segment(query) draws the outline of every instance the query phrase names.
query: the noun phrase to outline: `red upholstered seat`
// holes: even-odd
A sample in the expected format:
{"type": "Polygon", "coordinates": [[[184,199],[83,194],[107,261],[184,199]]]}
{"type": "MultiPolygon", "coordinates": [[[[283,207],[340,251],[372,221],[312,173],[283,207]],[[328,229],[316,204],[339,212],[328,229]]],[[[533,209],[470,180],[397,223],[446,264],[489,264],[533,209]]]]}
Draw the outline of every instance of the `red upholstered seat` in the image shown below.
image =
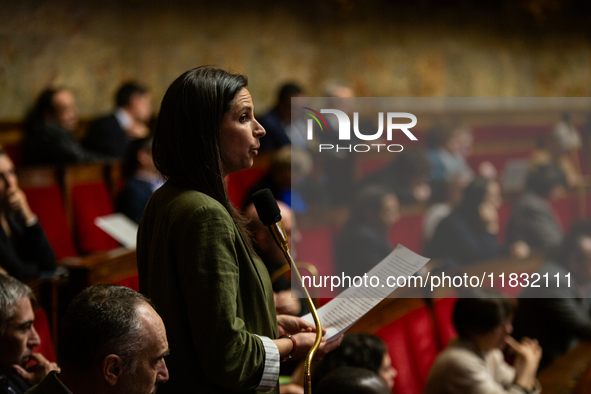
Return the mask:
{"type": "Polygon", "coordinates": [[[139,292],[139,279],[138,274],[134,276],[128,277],[118,281],[113,284],[115,284],[127,287],[139,292]]]}
{"type": "Polygon", "coordinates": [[[422,249],[422,228],[423,214],[418,215],[404,216],[392,227],[390,234],[390,239],[394,246],[400,244],[417,253],[421,253],[422,249]]]}
{"type": "Polygon", "coordinates": [[[413,360],[411,345],[407,337],[403,319],[398,319],[377,331],[376,335],[382,338],[387,345],[389,354],[392,360],[392,366],[396,369],[398,373],[395,379],[395,385],[393,389],[393,393],[400,394],[420,394],[421,390],[420,379],[415,367],[413,360]]]}
{"type": "Polygon", "coordinates": [[[52,342],[52,338],[49,326],[47,315],[43,309],[38,309],[35,313],[35,317],[34,326],[40,338],[41,344],[40,346],[34,349],[34,351],[42,354],[46,358],[50,361],[54,362],[56,361],[56,357],[54,349],[52,342]]]}
{"type": "Polygon", "coordinates": [[[80,252],[84,254],[108,250],[118,247],[120,244],[93,223],[96,217],[107,215],[114,213],[114,209],[105,182],[96,182],[98,183],[80,184],[73,186],[72,191],[72,208],[74,225],[77,243],[80,252]]]}
{"type": "Polygon", "coordinates": [[[226,178],[227,188],[230,199],[236,208],[242,208],[247,198],[251,188],[267,173],[268,169],[263,167],[255,167],[229,174],[226,178]]]}
{"type": "Polygon", "coordinates": [[[413,311],[403,317],[413,353],[414,361],[419,379],[421,391],[424,386],[430,370],[437,356],[439,349],[439,343],[436,336],[436,330],[431,315],[426,305],[413,311]]]}
{"type": "MultiPolygon", "coordinates": [[[[301,241],[295,247],[298,262],[305,262],[313,264],[318,270],[320,276],[332,275],[335,271],[333,251],[333,244],[336,228],[327,226],[307,229],[301,231],[301,241]]],[[[321,287],[320,297],[334,297],[330,293],[330,288],[321,287]]]]}
{"type": "Polygon", "coordinates": [[[23,151],[22,144],[19,143],[17,144],[4,145],[3,148],[11,159],[16,168],[20,167],[23,161],[22,158],[22,153],[23,151]]]}
{"type": "Polygon", "coordinates": [[[58,260],[67,257],[76,256],[72,235],[69,227],[61,193],[58,185],[46,187],[23,189],[26,195],[30,206],[32,210],[38,217],[40,223],[45,231],[58,260]]]}
{"type": "Polygon", "coordinates": [[[511,204],[503,203],[498,212],[499,218],[499,230],[497,234],[497,242],[501,245],[505,244],[505,240],[507,224],[511,214],[512,209],[510,205],[511,204]]]}
{"type": "Polygon", "coordinates": [[[458,298],[445,298],[439,300],[434,303],[434,311],[435,323],[442,348],[445,348],[451,339],[457,337],[457,333],[453,324],[453,309],[458,298]]]}
{"type": "Polygon", "coordinates": [[[544,137],[551,133],[551,125],[515,125],[499,124],[501,125],[483,126],[474,126],[473,131],[474,139],[479,142],[484,141],[499,141],[504,140],[508,141],[525,140],[531,140],[535,141],[539,138],[544,137]]]}
{"type": "Polygon", "coordinates": [[[421,393],[432,365],[439,351],[439,346],[434,325],[427,306],[421,306],[377,331],[376,334],[387,343],[393,366],[398,372],[394,393],[421,393]]]}

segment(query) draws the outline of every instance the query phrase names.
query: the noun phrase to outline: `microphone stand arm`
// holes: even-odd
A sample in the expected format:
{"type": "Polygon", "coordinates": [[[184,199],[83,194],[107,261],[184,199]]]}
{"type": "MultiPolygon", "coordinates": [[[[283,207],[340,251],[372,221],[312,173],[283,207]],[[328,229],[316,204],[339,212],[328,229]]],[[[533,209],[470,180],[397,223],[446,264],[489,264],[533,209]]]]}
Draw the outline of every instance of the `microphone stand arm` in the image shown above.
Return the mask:
{"type": "Polygon", "coordinates": [[[305,394],[311,394],[311,364],[314,356],[321,343],[322,335],[322,326],[315,306],[306,288],[303,283],[301,276],[297,267],[292,258],[287,238],[281,222],[278,222],[269,226],[269,229],[275,241],[281,249],[285,258],[290,265],[292,271],[295,275],[306,300],[307,305],[313,317],[316,328],[316,336],[314,344],[307,354],[304,365],[304,388],[305,394]]]}

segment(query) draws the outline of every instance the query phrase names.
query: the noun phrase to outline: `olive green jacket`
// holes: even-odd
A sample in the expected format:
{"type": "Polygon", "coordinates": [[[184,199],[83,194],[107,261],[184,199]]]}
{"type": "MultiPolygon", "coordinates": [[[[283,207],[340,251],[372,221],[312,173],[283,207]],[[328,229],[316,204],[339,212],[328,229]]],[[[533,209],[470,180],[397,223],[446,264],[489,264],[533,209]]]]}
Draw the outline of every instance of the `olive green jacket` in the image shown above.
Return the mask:
{"type": "MultiPolygon", "coordinates": [[[[137,251],[140,291],[151,299],[165,324],[170,348],[170,355],[166,359],[170,377],[168,382],[159,386],[160,393],[224,393],[235,392],[254,393],[260,382],[264,368],[265,352],[261,339],[254,334],[276,339],[278,332],[271,282],[264,264],[258,257],[251,255],[228,211],[216,200],[202,193],[180,187],[169,181],[154,193],[146,207],[138,230],[137,251]]],[[[278,392],[277,385],[273,392],[278,392]]]]}

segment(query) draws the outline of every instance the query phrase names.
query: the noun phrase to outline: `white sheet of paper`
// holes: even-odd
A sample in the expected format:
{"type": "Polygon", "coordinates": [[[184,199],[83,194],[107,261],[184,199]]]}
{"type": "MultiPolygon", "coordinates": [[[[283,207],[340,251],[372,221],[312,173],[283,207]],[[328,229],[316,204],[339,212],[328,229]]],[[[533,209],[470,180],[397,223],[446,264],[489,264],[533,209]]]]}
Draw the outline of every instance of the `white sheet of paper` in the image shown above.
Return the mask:
{"type": "Polygon", "coordinates": [[[527,176],[530,170],[531,165],[529,159],[518,159],[516,160],[509,160],[506,165],[504,174],[503,179],[502,188],[504,192],[520,192],[525,189],[527,176]]]}
{"type": "Polygon", "coordinates": [[[136,249],[136,241],[138,226],[137,224],[126,216],[120,213],[113,214],[101,217],[97,217],[94,222],[96,225],[120,243],[126,248],[132,250],[136,249]]]}
{"type": "MultiPolygon", "coordinates": [[[[399,244],[391,253],[367,273],[368,277],[377,276],[380,281],[379,287],[351,287],[319,309],[318,313],[323,327],[327,330],[325,337],[328,342],[337,338],[348,329],[381,301],[392,293],[398,286],[389,287],[385,285],[389,276],[408,276],[413,275],[423,267],[430,259],[419,255],[399,244]]],[[[313,319],[311,314],[307,314],[303,318],[313,324],[313,319]]]]}

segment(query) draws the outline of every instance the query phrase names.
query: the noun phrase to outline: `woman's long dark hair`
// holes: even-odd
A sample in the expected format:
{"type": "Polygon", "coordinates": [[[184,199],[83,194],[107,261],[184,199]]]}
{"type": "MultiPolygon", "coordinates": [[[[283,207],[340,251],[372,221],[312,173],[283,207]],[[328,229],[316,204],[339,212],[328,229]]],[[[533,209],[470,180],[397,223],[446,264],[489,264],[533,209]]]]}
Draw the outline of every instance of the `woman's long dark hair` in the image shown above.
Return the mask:
{"type": "Polygon", "coordinates": [[[49,118],[54,118],[57,116],[56,109],[53,103],[53,98],[55,94],[66,89],[64,88],[47,88],[39,95],[34,104],[27,114],[25,120],[25,132],[29,135],[31,134],[34,128],[43,123],[49,118]]]}
{"type": "Polygon", "coordinates": [[[469,186],[465,187],[463,199],[456,209],[457,212],[463,217],[473,230],[480,231],[484,230],[485,226],[480,216],[479,208],[485,197],[489,184],[494,181],[483,177],[480,177],[471,182],[469,186]]]}
{"type": "Polygon", "coordinates": [[[220,69],[209,67],[199,67],[186,72],[176,79],[168,89],[162,101],[152,146],[153,157],[155,165],[162,175],[175,183],[204,193],[220,202],[229,212],[238,226],[249,248],[251,247],[250,237],[244,226],[244,220],[237,210],[231,204],[223,177],[223,167],[220,140],[220,128],[224,116],[229,109],[236,94],[242,89],[247,87],[247,78],[241,75],[229,73],[220,69]]]}

